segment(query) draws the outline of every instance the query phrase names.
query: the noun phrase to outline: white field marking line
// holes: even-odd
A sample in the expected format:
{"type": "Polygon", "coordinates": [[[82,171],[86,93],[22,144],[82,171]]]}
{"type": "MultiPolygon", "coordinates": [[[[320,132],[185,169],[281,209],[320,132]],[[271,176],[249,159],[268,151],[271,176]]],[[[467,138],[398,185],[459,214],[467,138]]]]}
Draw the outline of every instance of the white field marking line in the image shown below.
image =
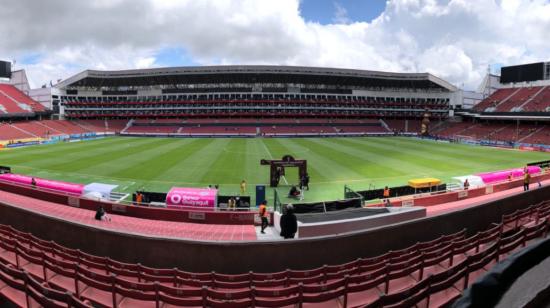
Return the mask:
{"type": "Polygon", "coordinates": [[[122,187],[121,190],[126,190],[127,188],[136,184],[136,182],[130,181],[129,180],[128,184],[122,187]]]}
{"type": "MultiPolygon", "coordinates": [[[[268,154],[271,160],[272,159],[273,161],[273,156],[265,144],[262,139],[260,139],[261,143],[263,146],[263,147],[268,154]]],[[[282,176],[283,179],[287,186],[288,185],[289,185],[288,181],[286,180],[285,176],[282,176]]]]}

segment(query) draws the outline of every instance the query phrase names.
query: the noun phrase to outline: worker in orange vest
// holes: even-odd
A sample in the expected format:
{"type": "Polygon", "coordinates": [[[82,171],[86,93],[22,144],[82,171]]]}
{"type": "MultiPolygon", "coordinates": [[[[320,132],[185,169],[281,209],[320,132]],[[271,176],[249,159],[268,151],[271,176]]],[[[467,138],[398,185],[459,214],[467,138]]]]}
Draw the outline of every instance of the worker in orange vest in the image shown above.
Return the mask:
{"type": "Polygon", "coordinates": [[[268,224],[268,220],[267,201],[265,200],[260,204],[259,209],[259,215],[261,219],[261,233],[265,235],[265,231],[263,231],[267,228],[268,224]]]}
{"type": "Polygon", "coordinates": [[[389,190],[388,186],[385,186],[383,193],[383,197],[385,198],[389,198],[390,196],[390,188],[389,190]]]}
{"type": "Polygon", "coordinates": [[[143,200],[143,196],[139,191],[136,196],[136,205],[141,205],[141,204],[143,200]]]}

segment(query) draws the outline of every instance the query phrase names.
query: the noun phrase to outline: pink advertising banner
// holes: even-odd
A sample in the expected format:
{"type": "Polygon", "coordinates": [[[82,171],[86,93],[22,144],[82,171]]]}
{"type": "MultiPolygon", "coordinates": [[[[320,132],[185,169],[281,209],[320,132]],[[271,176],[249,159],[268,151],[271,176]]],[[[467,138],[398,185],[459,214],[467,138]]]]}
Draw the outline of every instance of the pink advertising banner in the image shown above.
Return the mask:
{"type": "MultiPolygon", "coordinates": [[[[83,192],[84,186],[83,184],[78,184],[38,178],[35,177],[36,187],[41,188],[58,191],[80,196],[83,192]]],[[[27,185],[32,185],[32,177],[23,175],[7,173],[8,174],[0,174],[0,180],[15,183],[27,185]]]]}
{"type": "Polygon", "coordinates": [[[167,193],[166,203],[168,208],[194,207],[207,208],[215,208],[217,205],[217,198],[218,190],[214,189],[190,188],[184,188],[174,187],[167,193]]]}
{"type": "MultiPolygon", "coordinates": [[[[512,174],[513,178],[517,179],[518,178],[523,176],[524,172],[524,168],[514,168],[516,169],[511,169],[492,172],[475,174],[483,179],[483,182],[487,184],[507,180],[509,175],[512,174]]],[[[529,166],[528,169],[529,174],[535,174],[541,172],[541,168],[537,166],[529,166]]]]}

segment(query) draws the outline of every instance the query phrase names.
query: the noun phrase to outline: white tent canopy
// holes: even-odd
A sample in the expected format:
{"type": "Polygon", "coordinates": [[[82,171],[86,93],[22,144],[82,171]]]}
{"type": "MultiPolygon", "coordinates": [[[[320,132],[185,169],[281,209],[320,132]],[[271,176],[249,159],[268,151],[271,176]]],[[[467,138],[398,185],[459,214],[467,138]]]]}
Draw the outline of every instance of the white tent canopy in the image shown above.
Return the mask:
{"type": "Polygon", "coordinates": [[[454,182],[458,184],[463,188],[464,188],[464,183],[466,179],[467,179],[470,185],[468,186],[471,188],[483,187],[485,184],[482,179],[481,177],[473,175],[464,175],[466,176],[462,176],[454,177],[452,178],[454,182]]]}
{"type": "Polygon", "coordinates": [[[86,185],[84,188],[83,195],[86,196],[92,196],[94,200],[95,198],[100,197],[101,199],[110,200],[111,194],[112,191],[118,187],[118,185],[114,185],[99,183],[93,183],[86,185]]]}

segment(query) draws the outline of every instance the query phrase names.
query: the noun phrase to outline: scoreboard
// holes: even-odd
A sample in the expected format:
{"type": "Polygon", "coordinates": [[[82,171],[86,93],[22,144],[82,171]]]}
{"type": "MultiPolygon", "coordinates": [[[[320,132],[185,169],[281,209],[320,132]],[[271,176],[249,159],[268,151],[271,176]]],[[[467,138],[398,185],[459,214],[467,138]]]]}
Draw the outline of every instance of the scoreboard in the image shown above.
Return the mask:
{"type": "Polygon", "coordinates": [[[11,78],[11,62],[4,61],[0,61],[0,78],[11,78]]]}
{"type": "Polygon", "coordinates": [[[501,83],[524,82],[543,80],[544,78],[544,62],[535,63],[520,65],[504,67],[501,68],[501,83]]]}

